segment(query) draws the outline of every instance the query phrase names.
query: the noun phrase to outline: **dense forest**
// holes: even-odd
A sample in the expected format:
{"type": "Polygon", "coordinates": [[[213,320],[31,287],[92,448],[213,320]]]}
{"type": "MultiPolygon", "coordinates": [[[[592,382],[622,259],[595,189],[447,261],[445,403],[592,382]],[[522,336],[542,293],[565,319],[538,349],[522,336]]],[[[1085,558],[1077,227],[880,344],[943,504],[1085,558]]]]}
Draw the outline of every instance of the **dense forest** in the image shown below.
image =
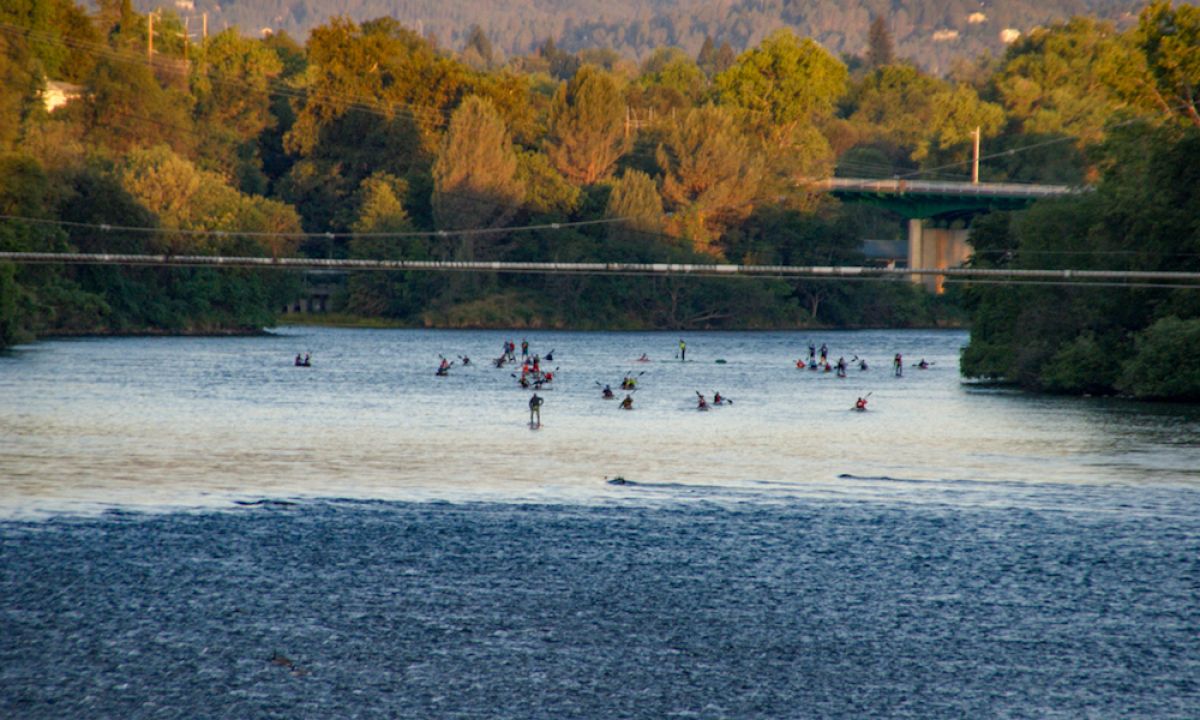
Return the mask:
{"type": "MultiPolygon", "coordinates": [[[[988,158],[980,171],[987,181],[1091,183],[1093,194],[978,221],[976,262],[1042,267],[1044,259],[1109,267],[1195,267],[1200,253],[1194,158],[1200,122],[1200,10],[1157,1],[1125,29],[1084,16],[1029,33],[996,58],[984,57],[941,78],[899,58],[888,21],[862,19],[869,43],[861,55],[840,58],[814,39],[780,28],[739,53],[709,33],[696,53],[660,46],[638,62],[607,47],[572,51],[548,40],[526,54],[508,55],[477,25],[455,51],[392,18],[325,20],[300,44],[283,32],[258,38],[231,28],[193,40],[186,17],[172,8],[141,15],[128,0],[102,0],[94,10],[68,0],[18,0],[0,7],[0,250],[431,259],[859,264],[862,238],[900,237],[899,221],[812,190],[810,180],[831,175],[961,177],[968,173],[972,131],[981,127],[988,158]]],[[[1199,357],[1195,291],[976,287],[931,297],[905,282],[843,283],[803,280],[364,273],[348,275],[335,301],[344,314],[408,325],[612,328],[932,325],[955,319],[955,307],[969,307],[975,327],[964,370],[1045,390],[1182,396],[1194,391],[1148,387],[1133,380],[1165,343],[1191,342],[1184,363],[1199,357]],[[1069,375],[1086,358],[1109,361],[1108,374],[1069,375]]],[[[50,333],[247,331],[269,325],[305,280],[279,271],[0,265],[0,346],[50,333]]]]}
{"type": "MultiPolygon", "coordinates": [[[[898,55],[937,75],[950,71],[957,61],[970,61],[983,54],[1002,55],[1008,38],[1082,14],[1113,22],[1120,28],[1134,24],[1141,4],[1108,0],[849,0],[611,0],[601,3],[583,0],[350,0],[334,3],[323,0],[187,0],[177,3],[197,31],[205,14],[214,30],[237,26],[249,31],[281,30],[300,38],[338,14],[359,22],[379,17],[392,17],[450,49],[463,49],[476,25],[481,28],[502,58],[530,54],[549,38],[565,50],[609,49],[640,62],[662,47],[676,46],[695,56],[708,36],[718,44],[728,43],[736,54],[755,46],[774,32],[787,27],[801,37],[811,37],[836,55],[863,56],[869,44],[868,25],[873,17],[886,18],[898,55]]],[[[135,5],[144,12],[165,3],[155,0],[143,0],[135,5]]]]}

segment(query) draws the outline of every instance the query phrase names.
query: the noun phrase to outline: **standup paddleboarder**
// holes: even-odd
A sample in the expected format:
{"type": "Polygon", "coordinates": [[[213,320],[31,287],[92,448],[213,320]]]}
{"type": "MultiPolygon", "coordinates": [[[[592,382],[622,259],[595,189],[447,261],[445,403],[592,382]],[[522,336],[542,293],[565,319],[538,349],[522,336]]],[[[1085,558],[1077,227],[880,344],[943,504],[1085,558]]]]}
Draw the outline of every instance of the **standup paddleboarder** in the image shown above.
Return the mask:
{"type": "Polygon", "coordinates": [[[539,396],[535,392],[529,401],[530,417],[530,428],[540,428],[540,409],[544,401],[544,399],[539,396]]]}
{"type": "Polygon", "coordinates": [[[686,342],[682,338],[679,340],[680,358],[681,361],[686,361],[686,342]]]}

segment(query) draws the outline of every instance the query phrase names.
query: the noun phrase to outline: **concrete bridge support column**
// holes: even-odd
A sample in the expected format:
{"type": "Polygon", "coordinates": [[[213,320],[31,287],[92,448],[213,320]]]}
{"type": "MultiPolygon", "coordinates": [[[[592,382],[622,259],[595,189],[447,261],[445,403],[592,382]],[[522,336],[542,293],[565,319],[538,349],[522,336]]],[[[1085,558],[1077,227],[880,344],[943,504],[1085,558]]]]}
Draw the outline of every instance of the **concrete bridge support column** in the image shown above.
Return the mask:
{"type": "MultiPolygon", "coordinates": [[[[971,249],[967,241],[969,230],[965,228],[938,228],[926,226],[925,221],[920,219],[910,219],[908,228],[909,258],[909,268],[940,269],[960,266],[969,258],[971,249]]],[[[944,292],[944,277],[931,275],[910,275],[911,282],[923,284],[928,291],[938,294],[944,292]]]]}

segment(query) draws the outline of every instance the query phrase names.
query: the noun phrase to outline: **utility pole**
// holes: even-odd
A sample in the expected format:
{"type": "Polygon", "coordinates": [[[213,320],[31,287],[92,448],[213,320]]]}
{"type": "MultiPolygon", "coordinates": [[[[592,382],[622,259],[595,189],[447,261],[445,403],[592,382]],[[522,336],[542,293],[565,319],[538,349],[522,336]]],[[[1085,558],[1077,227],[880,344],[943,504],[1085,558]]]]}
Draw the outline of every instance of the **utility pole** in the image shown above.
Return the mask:
{"type": "Polygon", "coordinates": [[[207,40],[207,28],[208,24],[207,19],[207,13],[205,12],[202,16],[202,40],[207,40]]]}
{"type": "Polygon", "coordinates": [[[152,61],[153,52],[154,22],[153,24],[154,17],[153,12],[147,13],[148,23],[148,40],[147,53],[148,61],[152,61]]]}
{"type": "Polygon", "coordinates": [[[979,179],[980,144],[981,142],[981,129],[978,125],[974,132],[974,147],[972,173],[972,178],[971,182],[978,185],[979,179]]]}

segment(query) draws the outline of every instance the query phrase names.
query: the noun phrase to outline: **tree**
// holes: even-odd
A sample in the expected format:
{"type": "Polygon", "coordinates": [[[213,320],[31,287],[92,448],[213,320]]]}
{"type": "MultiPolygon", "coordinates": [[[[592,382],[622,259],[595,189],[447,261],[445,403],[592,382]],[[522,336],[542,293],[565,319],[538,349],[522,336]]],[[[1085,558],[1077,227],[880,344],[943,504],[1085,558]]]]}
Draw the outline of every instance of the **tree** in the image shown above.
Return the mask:
{"type": "MultiPolygon", "coordinates": [[[[1163,366],[1153,355],[1181,348],[1195,350],[1192,327],[1166,323],[1156,330],[1146,330],[1167,317],[1188,323],[1200,317],[1200,304],[1193,291],[1152,288],[1030,287],[973,290],[972,338],[961,359],[964,375],[1002,378],[1031,389],[1061,392],[1112,392],[1116,387],[1157,397],[1168,387],[1175,398],[1191,397],[1191,370],[1165,384],[1141,374],[1161,372],[1163,366]],[[1128,352],[1130,338],[1140,336],[1143,342],[1131,359],[1128,352]],[[1117,358],[1128,358],[1125,369],[1117,358]],[[1168,339],[1177,336],[1179,345],[1168,339]]],[[[1194,219],[1200,214],[1200,166],[1191,159],[1200,152],[1200,131],[1175,125],[1158,128],[1132,125],[1113,129],[1100,149],[1103,178],[1093,193],[1036,205],[1017,216],[1007,228],[986,225],[983,246],[1003,250],[1002,263],[1013,268],[1045,268],[1197,271],[1200,231],[1194,219]]],[[[998,258],[984,257],[978,262],[995,264],[998,258]]]]}
{"type": "Polygon", "coordinates": [[[219,174],[201,169],[164,146],[135,150],[126,157],[118,170],[122,186],[147,209],[153,212],[162,226],[169,229],[223,231],[229,235],[169,235],[174,252],[265,254],[268,250],[277,255],[290,253],[296,245],[294,235],[300,232],[299,218],[294,209],[278,201],[245,195],[230,187],[219,174]],[[276,233],[280,236],[266,242],[238,235],[238,231],[276,233]]]}
{"type": "MultiPolygon", "coordinates": [[[[307,47],[309,62],[304,99],[292,128],[285,137],[285,149],[301,155],[314,154],[318,145],[330,139],[322,134],[337,130],[343,120],[358,124],[344,141],[345,148],[351,148],[367,133],[403,134],[416,131],[416,144],[406,139],[387,140],[381,144],[409,149],[402,158],[394,158],[391,169],[404,173],[411,165],[426,162],[436,151],[449,113],[467,92],[468,69],[451,59],[439,55],[423,38],[388,17],[370,21],[360,27],[347,20],[338,17],[312,31],[307,47]],[[424,156],[411,156],[414,151],[424,156]]],[[[371,173],[365,167],[356,174],[356,180],[371,173]]],[[[370,154],[380,156],[377,148],[370,154]]]]}
{"type": "Polygon", "coordinates": [[[706,77],[710,79],[717,74],[716,68],[717,56],[717,51],[714,39],[711,34],[706,34],[703,42],[696,59],[696,63],[706,77]]]}
{"type": "Polygon", "coordinates": [[[274,117],[271,113],[270,83],[283,69],[280,57],[263,43],[244,38],[232,29],[213,36],[202,46],[192,67],[191,81],[192,93],[195,100],[194,121],[205,129],[205,143],[201,151],[212,167],[219,169],[229,178],[239,176],[239,165],[250,165],[255,172],[260,169],[255,142],[260,134],[272,125],[274,117]],[[249,157],[248,162],[239,163],[240,157],[249,157]]]}
{"type": "Polygon", "coordinates": [[[1075,136],[1083,143],[1094,143],[1103,139],[1105,126],[1114,115],[1141,103],[1134,97],[1147,82],[1144,63],[1131,43],[1117,35],[1111,25],[1084,18],[1074,18],[1069,22],[1033,32],[1010,47],[993,82],[1005,112],[1024,133],[1075,136]]]}
{"type": "Polygon", "coordinates": [[[930,157],[931,153],[954,147],[968,141],[979,126],[984,137],[992,137],[999,133],[1004,119],[1003,112],[998,105],[981,101],[975,91],[967,85],[952,86],[945,81],[930,77],[908,65],[890,65],[873,70],[852,92],[848,104],[852,109],[849,119],[862,135],[881,145],[901,148],[910,160],[920,161],[930,157]]]}
{"type": "Polygon", "coordinates": [[[94,62],[94,47],[99,41],[99,35],[85,9],[71,0],[11,0],[0,9],[0,21],[31,31],[22,37],[13,32],[6,32],[0,46],[20,38],[38,63],[40,72],[47,79],[79,83],[89,72],[94,62]]]}
{"type": "Polygon", "coordinates": [[[868,32],[868,43],[867,64],[869,68],[874,69],[893,64],[895,60],[893,39],[886,22],[882,16],[875,16],[872,20],[868,32]]]}
{"type": "Polygon", "coordinates": [[[695,62],[682,51],[677,48],[659,48],[643,64],[638,82],[641,87],[648,90],[671,93],[678,100],[674,105],[680,107],[694,104],[705,89],[706,79],[704,74],[695,62]]]}
{"type": "Polygon", "coordinates": [[[494,49],[486,34],[479,25],[471,25],[463,51],[463,57],[466,64],[477,70],[486,70],[495,65],[496,61],[494,49]]]}
{"type": "Polygon", "coordinates": [[[637,170],[627,170],[614,182],[605,210],[605,216],[611,218],[621,218],[622,222],[609,226],[609,236],[616,239],[639,240],[646,244],[655,235],[662,232],[664,218],[661,198],[653,180],[649,175],[637,170]]]}
{"type": "Polygon", "coordinates": [[[743,135],[729,110],[716,106],[706,106],[688,112],[677,122],[672,124],[657,152],[657,160],[663,174],[662,194],[675,215],[669,225],[675,232],[689,238],[698,250],[719,256],[721,252],[715,242],[727,225],[749,215],[763,176],[763,162],[750,140],[743,135]]]}
{"type": "Polygon", "coordinates": [[[717,75],[724,72],[728,69],[733,66],[736,61],[736,55],[732,47],[728,41],[724,41],[718,48],[714,61],[712,75],[717,75]]]}
{"type": "MultiPolygon", "coordinates": [[[[441,149],[433,166],[433,186],[432,206],[434,219],[438,227],[444,229],[500,228],[516,213],[524,197],[524,187],[517,178],[518,160],[502,120],[489,100],[471,95],[454,112],[441,149]]],[[[462,234],[455,258],[465,261],[475,260],[476,238],[471,234],[462,234]]],[[[494,243],[496,236],[489,236],[489,242],[494,243]]]]}
{"type": "Polygon", "coordinates": [[[1168,115],[1181,117],[1195,126],[1200,127],[1200,7],[1183,3],[1173,8],[1169,0],[1157,0],[1143,9],[1139,17],[1139,23],[1132,36],[1144,54],[1153,83],[1148,88],[1160,108],[1168,115]]]}
{"type": "Polygon", "coordinates": [[[28,44],[20,36],[4,32],[0,36],[0,151],[10,150],[16,142],[25,117],[30,112],[36,101],[40,83],[35,65],[36,61],[31,55],[28,44]]]}
{"type": "Polygon", "coordinates": [[[125,152],[133,148],[166,144],[185,155],[189,155],[198,138],[191,119],[191,97],[185,93],[161,87],[149,66],[114,55],[104,55],[98,59],[86,83],[87,91],[82,102],[82,118],[86,138],[95,144],[116,152],[125,152]]]}
{"type": "Polygon", "coordinates": [[[783,29],[774,33],[763,41],[758,48],[743,53],[732,67],[718,75],[715,81],[722,103],[748,111],[760,125],[778,127],[786,137],[791,126],[804,122],[811,122],[832,114],[836,100],[844,93],[848,77],[846,66],[809,38],[800,40],[789,30],[783,29]]]}
{"type": "Polygon", "coordinates": [[[532,151],[523,151],[518,154],[518,181],[525,189],[524,207],[536,215],[560,218],[568,218],[579,206],[582,193],[578,187],[570,183],[556,170],[543,153],[532,151]]]}
{"type": "MultiPolygon", "coordinates": [[[[377,172],[363,180],[354,196],[355,218],[350,224],[351,231],[364,234],[352,239],[349,244],[350,255],[355,258],[429,260],[428,241],[422,237],[380,237],[377,233],[409,233],[413,228],[402,199],[409,193],[406,181],[385,172],[377,172]]],[[[348,279],[345,295],[345,309],[352,313],[369,316],[408,317],[419,311],[425,299],[434,295],[434,287],[440,281],[426,273],[387,273],[365,271],[352,273],[348,279]]]]}
{"type": "Polygon", "coordinates": [[[548,135],[545,150],[552,163],[571,181],[584,186],[609,176],[615,163],[629,149],[630,141],[625,135],[624,119],[625,109],[617,84],[611,75],[592,65],[584,65],[573,78],[558,89],[551,105],[548,135]]]}
{"type": "Polygon", "coordinates": [[[1194,401],[1200,400],[1200,318],[1184,320],[1171,316],[1159,320],[1136,336],[1135,354],[1123,365],[1118,387],[1140,398],[1167,399],[1194,401]]]}

